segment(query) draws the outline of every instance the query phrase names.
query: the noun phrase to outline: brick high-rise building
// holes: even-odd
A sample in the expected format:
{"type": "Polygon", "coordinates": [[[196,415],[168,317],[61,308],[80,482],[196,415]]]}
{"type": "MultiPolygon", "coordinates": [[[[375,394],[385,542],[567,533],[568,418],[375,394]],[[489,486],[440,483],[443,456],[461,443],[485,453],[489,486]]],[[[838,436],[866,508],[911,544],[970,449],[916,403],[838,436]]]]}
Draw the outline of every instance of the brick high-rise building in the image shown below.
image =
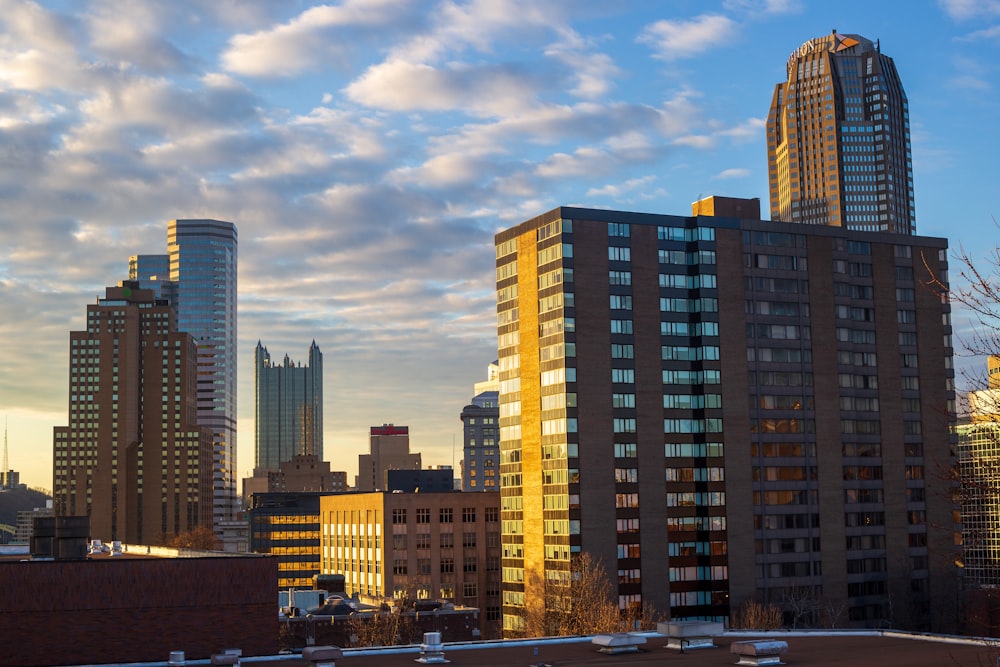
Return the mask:
{"type": "Polygon", "coordinates": [[[175,310],[165,301],[155,299],[153,291],[138,288],[138,282],[124,282],[118,287],[107,287],[105,298],[87,307],[87,329],[70,333],[69,396],[69,426],[54,428],[54,509],[56,515],[89,515],[92,536],[96,539],[156,543],[193,528],[212,525],[212,430],[197,424],[197,346],[191,334],[178,331],[175,310]]]}
{"type": "Polygon", "coordinates": [[[776,84],[767,121],[767,140],[771,219],[789,222],[843,227],[851,229],[915,234],[915,217],[909,119],[907,99],[892,58],[881,53],[879,44],[855,34],[834,33],[807,41],[792,53],[786,65],[787,81],[776,84]]]}
{"type": "Polygon", "coordinates": [[[569,574],[574,553],[587,552],[605,564],[622,607],[648,602],[675,617],[724,618],[752,597],[776,602],[795,615],[794,600],[806,596],[819,608],[844,609],[841,624],[951,629],[956,584],[953,500],[933,476],[951,465],[949,409],[954,401],[950,305],[920,284],[926,268],[946,276],[946,240],[723,217],[658,215],[561,207],[496,235],[504,614],[505,633],[517,634],[525,612],[569,574]]]}

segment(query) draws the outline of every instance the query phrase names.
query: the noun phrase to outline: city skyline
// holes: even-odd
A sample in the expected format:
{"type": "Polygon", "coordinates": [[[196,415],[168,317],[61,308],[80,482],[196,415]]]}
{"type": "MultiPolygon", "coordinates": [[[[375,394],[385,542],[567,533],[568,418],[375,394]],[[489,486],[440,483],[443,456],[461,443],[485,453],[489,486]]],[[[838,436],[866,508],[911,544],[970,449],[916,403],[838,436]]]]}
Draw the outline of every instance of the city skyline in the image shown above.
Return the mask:
{"type": "Polygon", "coordinates": [[[352,1],[331,6],[248,3],[216,9],[198,5],[13,3],[0,20],[5,65],[0,70],[0,149],[6,157],[0,175],[0,232],[9,251],[0,260],[0,318],[6,350],[0,369],[0,409],[8,418],[10,465],[28,485],[51,488],[51,429],[66,419],[67,332],[83,328],[80,305],[127,275],[122,260],[132,254],[162,252],[163,224],[172,218],[215,218],[236,222],[241,233],[238,478],[249,475],[253,460],[253,373],[248,351],[262,338],[274,349],[294,349],[304,335],[317,340],[327,359],[325,457],[351,477],[371,423],[406,423],[427,464],[457,463],[454,443],[462,441],[459,413],[484,365],[496,358],[492,234],[561,204],[687,216],[691,201],[710,194],[768,199],[765,121],[775,82],[783,80],[788,55],[806,41],[836,30],[877,40],[899,69],[910,107],[917,233],[986,252],[978,238],[993,231],[996,185],[989,177],[1000,139],[990,128],[998,105],[997,32],[1000,10],[986,1],[919,4],[900,22],[897,4],[850,2],[819,6],[793,1],[727,0],[713,3],[626,3],[620,8],[580,2],[398,3],[352,1]]]}

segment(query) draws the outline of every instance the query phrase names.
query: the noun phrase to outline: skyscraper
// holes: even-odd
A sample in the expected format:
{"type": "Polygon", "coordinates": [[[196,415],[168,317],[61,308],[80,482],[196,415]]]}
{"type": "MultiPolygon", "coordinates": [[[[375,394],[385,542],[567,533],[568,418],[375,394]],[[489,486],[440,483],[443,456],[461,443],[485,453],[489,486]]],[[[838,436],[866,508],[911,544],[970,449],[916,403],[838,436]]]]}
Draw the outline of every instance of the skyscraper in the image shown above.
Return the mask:
{"type": "Polygon", "coordinates": [[[170,281],[175,283],[179,330],[193,334],[198,347],[198,411],[199,423],[212,429],[214,441],[213,517],[216,523],[231,518],[236,510],[236,443],[237,305],[237,256],[238,238],[236,226],[230,222],[200,219],[169,221],[167,235],[170,281]]]}
{"type": "Polygon", "coordinates": [[[121,540],[135,543],[156,542],[200,526],[212,525],[212,430],[199,427],[197,420],[197,348],[192,335],[178,331],[174,311],[165,301],[155,299],[153,291],[140,289],[137,282],[126,282],[106,289],[106,297],[87,307],[87,329],[70,333],[69,398],[69,425],[54,428],[54,508],[56,515],[89,515],[92,536],[105,540],[121,540]]]}
{"type": "Polygon", "coordinates": [[[881,53],[879,45],[859,35],[834,33],[807,41],[792,53],[786,64],[787,80],[776,85],[767,121],[768,170],[772,220],[807,224],[839,226],[850,229],[915,234],[915,217],[908,109],[907,99],[892,58],[881,53]]]}
{"type": "Polygon", "coordinates": [[[296,455],[313,455],[323,460],[323,377],[322,354],[314,340],[309,349],[307,366],[295,365],[286,354],[281,364],[273,363],[267,349],[259,341],[255,350],[255,469],[277,471],[280,464],[289,461],[296,455]]]}
{"type": "Polygon", "coordinates": [[[950,424],[946,408],[954,398],[949,304],[920,285],[920,271],[947,272],[945,240],[722,217],[657,215],[562,207],[496,235],[504,633],[517,634],[527,610],[536,609],[570,577],[574,554],[585,552],[605,564],[622,608],[647,603],[676,617],[723,618],[751,598],[775,602],[794,616],[802,594],[813,601],[811,624],[822,602],[845,613],[839,624],[946,629],[954,616],[954,502],[928,478],[950,466],[950,424]]]}
{"type": "Polygon", "coordinates": [[[475,393],[469,405],[465,406],[460,415],[463,427],[462,491],[494,491],[499,488],[498,409],[499,367],[495,361],[488,366],[488,380],[475,384],[475,393]]]}

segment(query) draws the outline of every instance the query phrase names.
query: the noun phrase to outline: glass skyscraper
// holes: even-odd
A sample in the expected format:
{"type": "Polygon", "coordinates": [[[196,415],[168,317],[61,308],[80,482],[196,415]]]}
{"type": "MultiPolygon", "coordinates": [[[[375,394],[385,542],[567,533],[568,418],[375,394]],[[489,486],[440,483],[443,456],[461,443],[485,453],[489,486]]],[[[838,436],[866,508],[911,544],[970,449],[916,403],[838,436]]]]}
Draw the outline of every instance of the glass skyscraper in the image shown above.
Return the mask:
{"type": "Polygon", "coordinates": [[[768,170],[772,221],[838,226],[858,230],[915,234],[915,218],[908,110],[908,102],[893,60],[880,52],[879,44],[855,34],[834,33],[807,41],[792,53],[787,62],[787,81],[776,84],[767,121],[768,170]]]}
{"type": "Polygon", "coordinates": [[[237,324],[237,256],[238,236],[236,226],[230,222],[206,219],[170,220],[168,227],[169,278],[175,289],[179,329],[193,335],[198,345],[198,424],[212,428],[214,444],[213,516],[215,524],[232,517],[236,508],[236,498],[237,324]]]}
{"type": "Polygon", "coordinates": [[[277,471],[280,464],[291,460],[295,455],[315,455],[319,460],[323,460],[323,380],[322,353],[314,340],[309,349],[307,366],[297,365],[286,355],[281,363],[273,363],[267,348],[258,342],[255,352],[255,469],[277,471]]]}

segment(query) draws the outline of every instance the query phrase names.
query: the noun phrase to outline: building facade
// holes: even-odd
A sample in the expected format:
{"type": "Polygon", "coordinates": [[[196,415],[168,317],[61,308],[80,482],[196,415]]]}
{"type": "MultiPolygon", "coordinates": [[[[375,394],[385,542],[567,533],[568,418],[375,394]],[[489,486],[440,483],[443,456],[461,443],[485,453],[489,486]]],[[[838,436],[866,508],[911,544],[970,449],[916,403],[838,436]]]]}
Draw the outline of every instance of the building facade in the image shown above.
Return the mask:
{"type": "Polygon", "coordinates": [[[257,470],[257,475],[243,480],[243,500],[248,506],[250,495],[256,493],[300,492],[342,492],[348,490],[346,471],[331,471],[329,462],[322,461],[314,455],[295,455],[290,460],[280,464],[277,470],[257,470]]]}
{"type": "Polygon", "coordinates": [[[290,460],[297,455],[313,455],[323,460],[323,378],[322,353],[314,340],[309,348],[307,365],[294,364],[286,354],[281,363],[274,363],[267,349],[259,341],[255,350],[255,470],[277,470],[280,464],[290,460]]]}
{"type": "Polygon", "coordinates": [[[250,529],[250,550],[255,553],[275,555],[278,561],[277,583],[279,591],[294,588],[312,588],[314,576],[320,573],[320,499],[327,494],[316,492],[289,492],[285,493],[258,493],[253,495],[247,513],[250,529]]]}
{"type": "Polygon", "coordinates": [[[988,357],[987,372],[988,387],[968,393],[969,412],[968,420],[957,427],[958,439],[958,462],[963,538],[963,576],[968,588],[1000,588],[1000,373],[1000,356],[988,357]]]}
{"type": "Polygon", "coordinates": [[[68,426],[54,428],[53,508],[57,516],[89,515],[92,534],[98,540],[159,543],[188,530],[212,524],[212,440],[210,430],[199,426],[197,415],[197,347],[192,335],[178,330],[174,309],[163,300],[156,300],[152,291],[139,289],[137,283],[127,282],[106,289],[106,297],[87,307],[87,329],[70,333],[68,426]]]}
{"type": "Polygon", "coordinates": [[[390,598],[414,600],[438,600],[480,609],[481,632],[484,637],[497,637],[500,617],[500,528],[497,493],[422,493],[363,493],[324,496],[321,500],[322,545],[321,566],[323,574],[344,574],[346,594],[374,600],[390,598]]]}
{"type": "Polygon", "coordinates": [[[955,407],[949,304],[919,283],[925,268],[946,276],[946,240],[720,217],[656,215],[562,207],[496,235],[504,633],[518,633],[525,611],[570,575],[574,554],[584,552],[601,561],[611,576],[622,608],[647,603],[676,617],[724,618],[750,598],[772,600],[793,614],[793,598],[804,595],[845,612],[840,624],[940,628],[953,619],[955,589],[953,500],[927,478],[951,465],[949,407],[955,407]]]}
{"type": "Polygon", "coordinates": [[[411,453],[409,449],[409,433],[408,426],[397,426],[393,424],[384,424],[380,426],[371,426],[370,431],[370,453],[359,455],[359,471],[355,486],[357,491],[366,492],[386,490],[386,474],[387,470],[412,469],[420,469],[422,465],[421,453],[411,453]]]}
{"type": "Polygon", "coordinates": [[[790,55],[786,66],[787,80],[776,85],[767,120],[768,171],[772,220],[906,234],[915,234],[915,216],[908,104],[894,61],[880,51],[879,45],[859,35],[834,33],[807,41],[790,55]]]}
{"type": "Polygon", "coordinates": [[[237,262],[238,236],[236,226],[230,222],[202,219],[168,221],[167,244],[171,282],[176,285],[176,301],[179,329],[194,336],[198,351],[198,423],[212,429],[214,442],[213,519],[216,523],[233,518],[237,509],[236,474],[237,339],[237,262]]]}
{"type": "Polygon", "coordinates": [[[234,223],[214,220],[195,219],[168,221],[167,240],[167,255],[142,254],[129,257],[129,280],[137,282],[139,287],[153,289],[156,297],[167,300],[176,309],[179,329],[192,334],[196,340],[199,355],[198,408],[201,423],[212,428],[214,441],[213,521],[217,524],[234,518],[238,503],[236,492],[236,397],[237,283],[238,234],[234,223]]]}
{"type": "Polygon", "coordinates": [[[460,415],[463,427],[462,491],[495,491],[499,489],[499,443],[498,436],[499,402],[498,382],[496,387],[476,394],[472,399],[470,404],[464,407],[460,415]]]}

